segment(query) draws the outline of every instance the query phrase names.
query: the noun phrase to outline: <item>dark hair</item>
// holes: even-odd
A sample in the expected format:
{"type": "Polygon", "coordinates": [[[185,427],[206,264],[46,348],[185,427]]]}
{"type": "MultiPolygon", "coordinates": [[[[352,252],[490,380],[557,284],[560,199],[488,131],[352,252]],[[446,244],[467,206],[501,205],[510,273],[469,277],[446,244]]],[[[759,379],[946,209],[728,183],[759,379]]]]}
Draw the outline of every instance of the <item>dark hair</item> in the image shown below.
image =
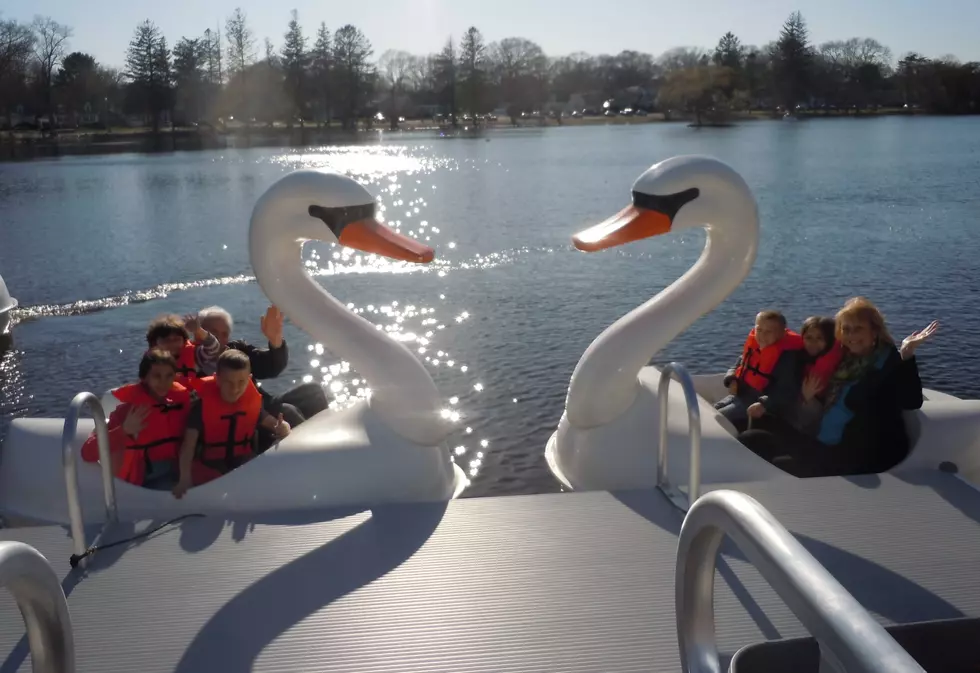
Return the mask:
{"type": "Polygon", "coordinates": [[[800,332],[801,336],[805,336],[806,332],[811,329],[818,329],[821,333],[825,342],[825,348],[821,354],[822,355],[830,351],[835,343],[836,322],[834,318],[822,316],[810,316],[803,323],[800,332]]]}
{"type": "Polygon", "coordinates": [[[787,324],[786,318],[780,311],[774,310],[762,310],[757,316],[756,321],[775,321],[779,323],[782,328],[786,328],[787,324]]]}
{"type": "Polygon", "coordinates": [[[185,341],[190,339],[189,335],[184,326],[184,323],[181,317],[174,314],[169,314],[156,317],[149,325],[146,334],[147,345],[152,349],[160,339],[168,337],[175,334],[182,336],[185,341]]]}
{"type": "Polygon", "coordinates": [[[247,355],[240,351],[233,349],[226,349],[219,357],[217,361],[216,374],[225,371],[250,371],[250,361],[247,355]]]}
{"type": "Polygon", "coordinates": [[[161,364],[170,366],[176,374],[177,368],[177,364],[175,359],[170,352],[162,349],[151,348],[143,354],[142,358],[139,365],[139,378],[142,379],[146,377],[154,365],[161,364]]]}

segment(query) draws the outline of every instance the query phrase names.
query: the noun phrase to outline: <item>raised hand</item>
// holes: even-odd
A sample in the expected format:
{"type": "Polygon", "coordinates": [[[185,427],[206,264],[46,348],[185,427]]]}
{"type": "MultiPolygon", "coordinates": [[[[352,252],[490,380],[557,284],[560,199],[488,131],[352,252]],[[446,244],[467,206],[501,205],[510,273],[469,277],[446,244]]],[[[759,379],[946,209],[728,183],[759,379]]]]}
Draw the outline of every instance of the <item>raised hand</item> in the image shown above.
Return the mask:
{"type": "Polygon", "coordinates": [[[900,349],[900,354],[903,360],[907,360],[914,356],[915,350],[935,333],[939,326],[939,321],[934,321],[925,328],[919,331],[914,332],[903,340],[900,349]]]}
{"type": "Polygon", "coordinates": [[[198,316],[195,312],[184,316],[183,320],[184,322],[184,328],[193,336],[200,328],[200,324],[198,316]]]}
{"type": "Polygon", "coordinates": [[[282,412],[278,416],[276,424],[273,429],[273,431],[278,438],[283,438],[289,435],[291,429],[289,423],[284,420],[282,412]]]}
{"type": "Polygon", "coordinates": [[[272,304],[267,310],[265,315],[260,318],[261,331],[273,348],[278,348],[282,345],[283,339],[283,333],[284,317],[280,310],[272,304]]]}
{"type": "Polygon", "coordinates": [[[809,402],[815,398],[820,392],[824,386],[823,380],[819,377],[811,374],[812,375],[807,376],[802,385],[802,395],[805,401],[809,402]]]}
{"type": "Polygon", "coordinates": [[[148,416],[151,410],[146,406],[132,406],[129,410],[123,422],[122,427],[125,433],[133,438],[137,437],[144,427],[148,416]]]}

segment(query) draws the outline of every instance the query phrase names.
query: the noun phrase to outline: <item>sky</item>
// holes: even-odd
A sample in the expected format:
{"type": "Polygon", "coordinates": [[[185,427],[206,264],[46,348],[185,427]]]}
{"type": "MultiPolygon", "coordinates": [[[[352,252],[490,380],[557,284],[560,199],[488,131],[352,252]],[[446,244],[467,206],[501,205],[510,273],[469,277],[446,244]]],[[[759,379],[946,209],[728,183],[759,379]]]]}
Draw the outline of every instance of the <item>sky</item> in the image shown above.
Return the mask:
{"type": "Polygon", "coordinates": [[[776,38],[782,22],[794,9],[804,13],[813,43],[852,37],[873,37],[889,47],[896,57],[913,50],[933,58],[953,53],[963,61],[980,61],[980,0],[860,0],[722,0],[607,0],[601,3],[588,0],[369,0],[356,2],[237,0],[171,0],[161,3],[144,0],[0,0],[0,17],[28,21],[36,14],[49,16],[73,29],[69,50],[88,52],[104,65],[120,67],[135,26],[147,18],[158,24],[171,45],[182,36],[200,36],[206,29],[221,26],[236,7],[242,7],[260,46],[267,36],[278,48],[294,7],[307,36],[312,36],[322,20],[332,30],[349,23],[359,27],[372,43],[377,57],[387,49],[400,49],[420,54],[438,51],[450,35],[457,36],[474,24],[490,42],[506,37],[525,37],[538,43],[548,55],[556,56],[581,51],[597,54],[631,49],[656,55],[678,46],[713,47],[724,32],[732,31],[747,45],[761,45],[776,38]]]}

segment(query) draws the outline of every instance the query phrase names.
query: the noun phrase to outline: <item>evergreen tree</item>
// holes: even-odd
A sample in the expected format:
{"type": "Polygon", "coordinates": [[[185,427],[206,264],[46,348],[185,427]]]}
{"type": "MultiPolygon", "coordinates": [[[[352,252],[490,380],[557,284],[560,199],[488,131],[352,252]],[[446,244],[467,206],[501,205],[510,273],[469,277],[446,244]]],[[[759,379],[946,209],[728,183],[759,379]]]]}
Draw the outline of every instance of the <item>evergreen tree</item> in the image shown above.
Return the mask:
{"type": "Polygon", "coordinates": [[[443,49],[435,58],[435,72],[437,85],[440,96],[440,103],[444,105],[448,111],[449,117],[453,126],[458,126],[457,110],[458,55],[452,37],[450,37],[443,49]]]}
{"type": "Polygon", "coordinates": [[[488,81],[487,65],[488,67],[487,49],[481,32],[475,27],[470,27],[464,35],[460,43],[459,74],[461,107],[466,111],[474,115],[485,112],[486,89],[488,81]]]}
{"type": "Polygon", "coordinates": [[[719,41],[715,49],[713,56],[713,60],[716,65],[728,67],[736,71],[742,68],[744,63],[745,51],[738,37],[731,32],[727,32],[719,41]]]}
{"type": "Polygon", "coordinates": [[[291,125],[293,117],[298,117],[302,120],[305,116],[304,111],[306,100],[306,81],[310,58],[307,52],[307,45],[298,21],[298,14],[296,10],[292,10],[292,17],[288,25],[288,30],[285,35],[285,40],[281,53],[281,64],[285,78],[285,89],[291,103],[292,112],[290,116],[289,124],[291,125]]]}
{"type": "Polygon", "coordinates": [[[208,61],[209,44],[202,38],[189,38],[183,37],[173,47],[173,77],[175,89],[175,97],[187,121],[197,121],[204,115],[205,99],[205,84],[209,78],[208,61]]]}
{"type": "Polygon", "coordinates": [[[805,102],[809,91],[813,53],[809,42],[808,31],[802,15],[798,12],[793,12],[783,25],[780,35],[773,48],[772,61],[774,79],[781,102],[786,110],[793,110],[797,104],[805,102]]]}
{"type": "Polygon", "coordinates": [[[128,49],[126,60],[126,76],[130,79],[131,105],[150,117],[154,133],[159,131],[161,113],[169,108],[171,74],[170,69],[170,55],[165,39],[153,22],[146,20],[137,27],[128,49]]]}
{"type": "Polygon", "coordinates": [[[317,117],[322,118],[329,124],[331,116],[330,96],[332,91],[331,83],[333,66],[333,54],[330,31],[326,27],[325,23],[321,22],[317,34],[316,41],[309,55],[311,69],[312,87],[316,93],[318,101],[317,106],[322,114],[317,117]]]}

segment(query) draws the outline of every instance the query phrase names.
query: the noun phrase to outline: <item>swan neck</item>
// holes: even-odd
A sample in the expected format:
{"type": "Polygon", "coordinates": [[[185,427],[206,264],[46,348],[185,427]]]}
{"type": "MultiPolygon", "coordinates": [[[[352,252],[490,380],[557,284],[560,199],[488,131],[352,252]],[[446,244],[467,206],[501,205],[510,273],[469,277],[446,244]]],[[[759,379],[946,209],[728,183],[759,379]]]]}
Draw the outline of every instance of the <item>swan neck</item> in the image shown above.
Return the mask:
{"type": "Polygon", "coordinates": [[[253,222],[250,244],[250,253],[257,280],[266,295],[291,321],[334,354],[347,361],[366,381],[371,390],[370,403],[372,410],[396,433],[416,444],[430,446],[440,444],[448,434],[449,428],[439,415],[441,404],[437,388],[424,366],[404,345],[395,341],[368,321],[352,313],[303,270],[301,256],[302,240],[281,235],[274,226],[263,226],[265,217],[253,222]]]}
{"type": "Polygon", "coordinates": [[[569,422],[576,428],[585,429],[610,423],[628,410],[639,392],[638,372],[660,351],[701,317],[712,310],[734,291],[748,273],[755,259],[757,236],[750,236],[743,226],[738,232],[728,228],[708,226],[705,246],[698,260],[687,272],[657,295],[618,320],[595,339],[581,358],[573,374],[566,402],[566,411],[569,422]]]}

